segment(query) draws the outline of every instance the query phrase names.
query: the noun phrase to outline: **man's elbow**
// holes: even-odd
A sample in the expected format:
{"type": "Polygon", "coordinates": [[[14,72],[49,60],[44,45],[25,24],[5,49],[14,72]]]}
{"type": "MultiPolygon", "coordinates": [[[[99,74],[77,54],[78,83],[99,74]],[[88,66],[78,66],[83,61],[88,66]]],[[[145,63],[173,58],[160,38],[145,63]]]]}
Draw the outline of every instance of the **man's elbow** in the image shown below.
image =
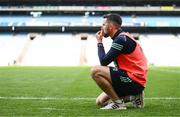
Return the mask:
{"type": "Polygon", "coordinates": [[[102,61],[101,62],[102,67],[103,66],[107,66],[107,63],[102,61]]]}

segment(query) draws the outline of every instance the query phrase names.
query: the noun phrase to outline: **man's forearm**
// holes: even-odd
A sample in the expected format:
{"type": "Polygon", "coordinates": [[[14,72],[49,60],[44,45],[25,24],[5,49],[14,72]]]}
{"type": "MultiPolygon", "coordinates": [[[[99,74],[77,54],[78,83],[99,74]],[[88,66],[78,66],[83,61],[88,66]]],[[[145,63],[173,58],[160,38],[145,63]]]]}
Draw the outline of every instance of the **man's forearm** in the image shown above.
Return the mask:
{"type": "Polygon", "coordinates": [[[103,64],[103,59],[105,55],[104,47],[102,43],[99,43],[97,44],[98,48],[98,54],[99,60],[101,64],[102,66],[103,64]]]}

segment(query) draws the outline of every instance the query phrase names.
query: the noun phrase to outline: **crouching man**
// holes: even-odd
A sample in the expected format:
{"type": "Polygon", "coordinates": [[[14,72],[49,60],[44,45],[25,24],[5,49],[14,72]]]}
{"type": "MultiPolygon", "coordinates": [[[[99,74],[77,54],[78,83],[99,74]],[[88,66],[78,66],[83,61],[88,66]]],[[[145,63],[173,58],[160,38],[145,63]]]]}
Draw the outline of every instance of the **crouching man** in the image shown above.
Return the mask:
{"type": "Polygon", "coordinates": [[[98,51],[99,60],[101,65],[95,66],[91,69],[91,75],[94,80],[98,86],[102,89],[103,92],[97,97],[96,101],[97,105],[101,105],[101,109],[108,109],[125,110],[126,108],[125,102],[131,101],[132,102],[134,107],[141,108],[144,106],[143,95],[143,91],[145,87],[146,83],[147,73],[147,61],[145,56],[141,47],[136,41],[130,33],[124,32],[121,28],[122,21],[121,17],[117,14],[108,14],[103,16],[104,20],[100,31],[97,32],[96,35],[98,51]],[[103,37],[110,37],[113,41],[110,49],[106,54],[103,45],[103,37]],[[113,60],[115,64],[115,67],[110,67],[108,66],[113,60]]]}

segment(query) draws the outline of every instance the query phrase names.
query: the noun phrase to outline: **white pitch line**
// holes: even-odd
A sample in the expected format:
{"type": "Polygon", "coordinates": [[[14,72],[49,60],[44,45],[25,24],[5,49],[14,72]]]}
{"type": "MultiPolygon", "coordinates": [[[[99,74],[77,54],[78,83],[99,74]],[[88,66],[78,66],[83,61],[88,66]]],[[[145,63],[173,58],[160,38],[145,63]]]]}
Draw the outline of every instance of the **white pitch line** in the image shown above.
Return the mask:
{"type": "Polygon", "coordinates": [[[154,70],[164,72],[179,73],[180,73],[180,70],[176,70],[166,69],[151,69],[154,70]]]}
{"type": "Polygon", "coordinates": [[[144,98],[147,100],[180,100],[180,97],[146,97],[148,98],[144,98]]]}
{"type": "Polygon", "coordinates": [[[4,96],[0,96],[0,99],[9,100],[94,100],[95,98],[81,97],[74,97],[70,98],[64,97],[66,98],[61,97],[63,98],[53,97],[25,97],[21,96],[17,97],[6,96],[8,97],[4,96]]]}
{"type": "MultiPolygon", "coordinates": [[[[65,98],[61,97],[63,98],[53,97],[25,97],[21,96],[17,97],[4,96],[0,96],[0,100],[73,100],[71,101],[79,100],[87,100],[88,101],[95,100],[95,98],[87,97],[72,97],[71,98],[63,97],[65,98]]],[[[144,99],[149,100],[180,100],[180,97],[147,97],[144,99]]]]}

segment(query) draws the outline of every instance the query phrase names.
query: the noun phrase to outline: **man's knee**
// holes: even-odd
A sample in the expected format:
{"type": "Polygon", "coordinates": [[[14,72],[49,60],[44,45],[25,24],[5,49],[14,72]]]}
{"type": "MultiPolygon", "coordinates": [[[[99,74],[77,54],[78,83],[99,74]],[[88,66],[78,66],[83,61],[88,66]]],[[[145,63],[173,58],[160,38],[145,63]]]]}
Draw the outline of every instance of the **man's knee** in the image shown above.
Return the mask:
{"type": "Polygon", "coordinates": [[[99,65],[92,67],[91,70],[91,76],[93,79],[97,78],[99,73],[100,73],[101,70],[99,65]]]}
{"type": "Polygon", "coordinates": [[[96,101],[96,105],[102,107],[106,105],[110,102],[112,101],[110,99],[104,100],[100,98],[97,98],[96,101]]]}
{"type": "Polygon", "coordinates": [[[103,101],[101,99],[97,98],[96,101],[96,105],[102,107],[105,105],[103,101]]]}

